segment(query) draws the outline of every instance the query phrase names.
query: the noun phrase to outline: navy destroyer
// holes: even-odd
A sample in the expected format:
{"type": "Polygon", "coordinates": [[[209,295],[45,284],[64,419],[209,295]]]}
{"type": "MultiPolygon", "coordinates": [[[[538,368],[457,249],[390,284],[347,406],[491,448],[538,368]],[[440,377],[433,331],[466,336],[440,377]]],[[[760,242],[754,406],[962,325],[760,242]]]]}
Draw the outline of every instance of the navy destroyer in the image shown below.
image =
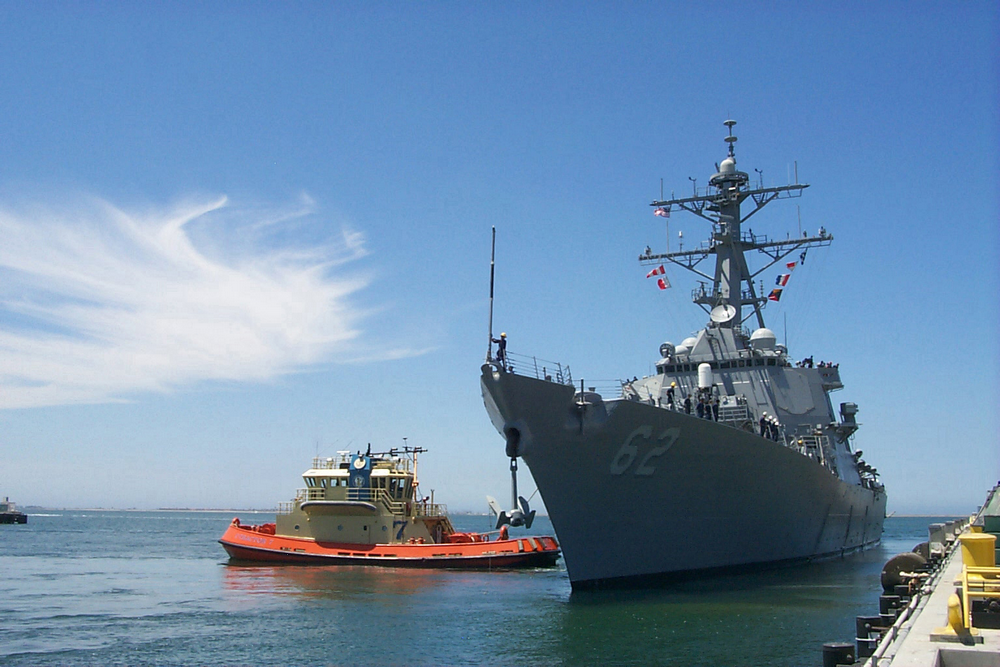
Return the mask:
{"type": "MultiPolygon", "coordinates": [[[[728,152],[706,186],[689,197],[652,201],[655,214],[669,219],[671,211],[686,211],[711,223],[711,239],[696,248],[656,254],[648,247],[638,260],[662,275],[665,265],[681,267],[703,278],[692,297],[708,317],[705,327],[679,344],[662,343],[653,375],[622,382],[613,394],[575,385],[565,365],[509,357],[505,337],[493,339],[491,295],[490,343],[480,377],[486,409],[497,431],[504,436],[513,475],[520,457],[528,465],[557,532],[573,589],[618,585],[638,585],[655,580],[782,565],[847,554],[880,542],[887,496],[876,472],[853,446],[858,406],[844,401],[836,412],[830,394],[842,388],[839,365],[794,360],[765,323],[763,308],[781,293],[764,294],[754,280],[773,266],[790,271],[789,255],[829,245],[834,237],[823,229],[816,235],[776,240],[744,230],[745,221],[773,200],[800,196],[808,185],[797,183],[774,187],[751,183],[748,174],[736,169],[734,121],[726,121],[728,152]],[[700,264],[714,256],[714,275],[700,264]],[[748,254],[763,264],[751,271],[748,254]]],[[[515,494],[515,513],[528,513],[527,502],[515,494]]]]}

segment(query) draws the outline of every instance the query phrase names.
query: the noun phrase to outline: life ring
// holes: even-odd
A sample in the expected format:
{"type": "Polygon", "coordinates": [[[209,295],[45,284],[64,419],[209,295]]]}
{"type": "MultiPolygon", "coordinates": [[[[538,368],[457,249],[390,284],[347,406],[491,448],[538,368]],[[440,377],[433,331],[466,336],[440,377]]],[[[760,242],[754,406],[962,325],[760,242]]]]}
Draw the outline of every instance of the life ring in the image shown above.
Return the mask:
{"type": "Polygon", "coordinates": [[[499,541],[504,541],[509,539],[509,530],[507,525],[501,526],[500,532],[498,538],[499,541]]]}

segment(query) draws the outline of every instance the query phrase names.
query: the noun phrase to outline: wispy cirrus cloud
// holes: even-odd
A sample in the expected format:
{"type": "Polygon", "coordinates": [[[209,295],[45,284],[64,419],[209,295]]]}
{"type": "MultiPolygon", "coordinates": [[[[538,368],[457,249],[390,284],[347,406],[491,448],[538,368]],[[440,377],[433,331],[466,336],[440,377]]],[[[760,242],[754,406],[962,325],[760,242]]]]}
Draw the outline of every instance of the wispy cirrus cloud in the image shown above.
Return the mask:
{"type": "Polygon", "coordinates": [[[369,280],[349,273],[344,265],[365,255],[363,235],[345,228],[334,239],[309,224],[315,204],[306,197],[283,208],[241,208],[228,205],[225,198],[177,205],[163,211],[130,212],[101,200],[88,200],[58,207],[0,207],[0,409],[120,401],[142,392],[165,392],[205,380],[262,381],[345,355],[355,355],[364,311],[351,299],[369,280]]]}

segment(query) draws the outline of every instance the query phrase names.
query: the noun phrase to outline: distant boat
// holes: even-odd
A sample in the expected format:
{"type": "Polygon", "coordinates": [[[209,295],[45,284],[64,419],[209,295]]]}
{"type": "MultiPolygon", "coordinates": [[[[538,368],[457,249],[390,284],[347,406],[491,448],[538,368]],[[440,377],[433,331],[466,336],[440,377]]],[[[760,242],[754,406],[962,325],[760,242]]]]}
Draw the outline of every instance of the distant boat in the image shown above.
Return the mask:
{"type": "MultiPolygon", "coordinates": [[[[671,211],[686,211],[704,219],[712,232],[706,243],[656,255],[648,246],[638,259],[663,290],[670,288],[665,273],[668,266],[691,271],[704,279],[691,295],[708,320],[704,327],[679,343],[662,342],[653,374],[623,380],[611,391],[574,383],[565,365],[507,354],[501,338],[497,356],[490,349],[481,371],[482,395],[491,421],[506,441],[507,456],[527,462],[564,551],[568,573],[574,588],[641,584],[650,580],[747,569],[841,555],[877,544],[881,539],[887,496],[876,472],[852,445],[858,406],[844,401],[836,412],[830,393],[843,388],[838,364],[813,362],[812,355],[797,364],[764,323],[763,307],[779,299],[796,264],[804,263],[807,249],[829,245],[834,238],[821,227],[817,234],[775,240],[741,226],[772,199],[799,196],[806,184],[766,187],[736,168],[734,121],[727,121],[729,150],[706,187],[687,196],[651,202],[656,216],[669,220],[671,211]],[[762,272],[776,264],[781,272],[770,295],[763,290],[762,272]],[[751,271],[748,257],[751,253],[762,264],[751,271]]],[[[850,320],[850,306],[832,306],[824,315],[830,320],[850,320]]],[[[649,319],[650,313],[636,313],[636,319],[649,319]]]]}
{"type": "Polygon", "coordinates": [[[506,526],[490,533],[456,532],[443,505],[434,503],[432,498],[420,497],[416,473],[416,457],[426,449],[406,447],[384,453],[353,454],[341,451],[336,458],[314,458],[312,467],[303,474],[306,488],[300,489],[294,500],[279,507],[275,523],[244,525],[236,517],[219,540],[233,561],[390,566],[395,567],[486,569],[554,566],[561,552],[554,536],[510,537],[506,526]]]}
{"type": "Polygon", "coordinates": [[[17,510],[15,503],[9,500],[9,497],[5,497],[3,501],[0,501],[0,524],[27,524],[27,515],[17,510]]]}

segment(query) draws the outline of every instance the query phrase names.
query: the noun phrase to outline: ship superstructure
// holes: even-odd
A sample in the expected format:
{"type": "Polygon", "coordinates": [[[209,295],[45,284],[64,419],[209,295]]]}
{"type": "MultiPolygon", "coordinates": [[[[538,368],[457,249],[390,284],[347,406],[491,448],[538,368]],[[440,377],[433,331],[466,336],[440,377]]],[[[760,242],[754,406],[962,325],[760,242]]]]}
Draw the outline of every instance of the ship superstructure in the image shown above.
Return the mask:
{"type": "Polygon", "coordinates": [[[550,364],[542,372],[489,357],[480,377],[487,410],[499,432],[506,437],[508,456],[525,458],[560,538],[573,586],[640,580],[649,577],[804,560],[845,553],[877,543],[881,535],[886,496],[875,470],[864,462],[850,441],[858,428],[856,403],[842,402],[836,411],[829,393],[842,388],[839,365],[805,360],[795,364],[764,321],[763,310],[769,299],[755,287],[755,278],[790,255],[832,243],[832,234],[773,240],[744,230],[746,221],[774,199],[799,196],[808,185],[797,183],[777,187],[751,186],[749,175],[736,169],[734,121],[726,121],[728,153],[702,192],[651,202],[658,214],[668,218],[672,210],[685,210],[707,220],[713,229],[709,241],[694,249],[655,254],[648,248],[638,259],[643,265],[682,267],[702,278],[692,297],[710,320],[702,330],[678,343],[662,343],[655,374],[623,384],[620,395],[610,396],[570,384],[562,366],[550,364]],[[765,258],[763,265],[752,272],[746,255],[754,251],[765,258]],[[702,265],[714,256],[714,272],[702,265]]]}

